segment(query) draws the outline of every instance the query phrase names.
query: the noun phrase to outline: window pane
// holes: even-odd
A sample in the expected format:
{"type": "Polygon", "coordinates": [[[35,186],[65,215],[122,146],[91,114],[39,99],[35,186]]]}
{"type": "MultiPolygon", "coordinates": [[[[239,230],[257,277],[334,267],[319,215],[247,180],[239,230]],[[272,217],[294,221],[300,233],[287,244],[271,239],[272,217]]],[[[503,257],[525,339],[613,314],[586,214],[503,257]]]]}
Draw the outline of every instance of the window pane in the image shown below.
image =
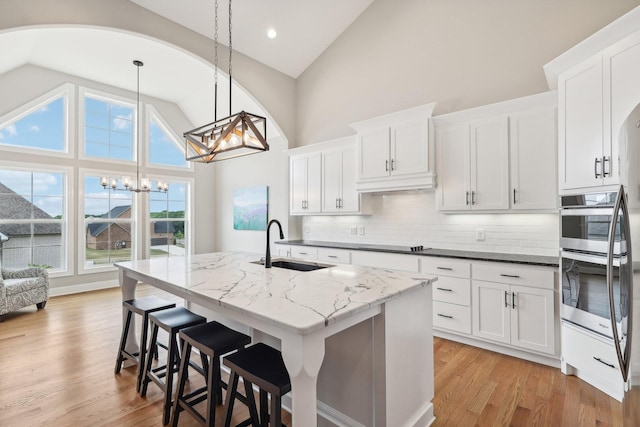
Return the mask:
{"type": "Polygon", "coordinates": [[[181,167],[186,167],[188,166],[185,159],[185,155],[181,144],[179,145],[168,135],[163,130],[153,119],[150,122],[149,134],[150,158],[150,163],[155,164],[167,165],[181,167]]]}
{"type": "Polygon", "coordinates": [[[109,265],[115,262],[131,260],[131,224],[121,224],[106,222],[88,224],[85,229],[86,240],[85,257],[85,268],[99,267],[109,265]]]}
{"type": "Polygon", "coordinates": [[[12,268],[24,268],[28,266],[36,266],[59,269],[63,268],[64,242],[61,223],[16,223],[12,224],[4,223],[0,225],[0,266],[12,268]]]}
{"type": "Polygon", "coordinates": [[[65,147],[64,132],[65,115],[64,110],[64,98],[60,97],[55,100],[30,112],[26,117],[9,124],[0,130],[0,144],[19,146],[58,151],[64,151],[65,147]]]}
{"type": "Polygon", "coordinates": [[[114,101],[99,100],[86,96],[84,100],[85,104],[85,152],[87,156],[120,160],[133,160],[133,125],[134,111],[132,107],[120,104],[114,101]],[[106,147],[98,147],[97,143],[105,144],[106,147]]]}
{"type": "Polygon", "coordinates": [[[181,256],[185,254],[184,221],[152,221],[150,227],[150,244],[152,257],[181,256]]]}

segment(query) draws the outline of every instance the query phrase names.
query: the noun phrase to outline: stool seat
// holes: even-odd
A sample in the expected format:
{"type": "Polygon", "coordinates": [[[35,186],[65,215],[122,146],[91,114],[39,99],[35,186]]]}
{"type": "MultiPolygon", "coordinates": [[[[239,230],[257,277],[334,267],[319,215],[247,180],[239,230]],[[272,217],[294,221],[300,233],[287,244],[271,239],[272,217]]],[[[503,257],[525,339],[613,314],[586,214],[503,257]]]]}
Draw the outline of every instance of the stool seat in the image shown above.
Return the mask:
{"type": "Polygon", "coordinates": [[[283,360],[281,352],[263,343],[257,343],[225,357],[222,362],[230,368],[229,387],[225,403],[225,427],[230,427],[232,413],[239,377],[243,378],[245,386],[247,406],[249,406],[250,418],[238,425],[243,426],[251,424],[255,426],[260,425],[274,427],[281,427],[281,397],[291,390],[290,378],[283,360]],[[260,389],[260,415],[258,415],[254,397],[252,383],[260,389]],[[267,411],[269,403],[267,393],[271,394],[271,410],[267,411]]]}
{"type": "Polygon", "coordinates": [[[220,369],[220,359],[222,355],[243,348],[251,342],[251,338],[247,335],[234,330],[216,321],[181,329],[179,333],[179,339],[183,342],[182,355],[178,377],[178,384],[173,406],[171,425],[175,427],[178,423],[180,412],[185,410],[204,426],[213,426],[215,422],[215,414],[216,404],[222,404],[222,388],[227,388],[227,384],[222,381],[220,369]],[[202,373],[206,380],[206,385],[185,395],[185,386],[191,353],[193,348],[199,349],[203,366],[202,373]],[[206,400],[206,414],[202,414],[195,409],[195,405],[206,400]]]}
{"type": "Polygon", "coordinates": [[[141,396],[146,396],[147,389],[149,382],[154,382],[164,393],[163,418],[163,425],[168,424],[170,419],[170,413],[172,405],[173,385],[173,378],[180,363],[179,347],[177,341],[178,334],[181,329],[197,325],[206,323],[206,318],[196,314],[183,307],[176,307],[152,313],[149,316],[149,323],[151,327],[151,337],[148,349],[149,356],[146,361],[144,372],[141,383],[141,396]],[[166,364],[152,369],[152,353],[157,343],[158,333],[160,328],[167,332],[169,336],[167,348],[167,355],[166,364]]]}
{"type": "Polygon", "coordinates": [[[115,370],[116,374],[120,372],[123,363],[125,359],[132,361],[138,365],[137,371],[136,390],[140,390],[145,363],[148,331],[148,317],[150,313],[156,312],[175,307],[175,304],[155,296],[147,296],[123,301],[123,307],[126,312],[126,319],[123,328],[115,370]],[[142,318],[140,342],[140,350],[136,353],[131,353],[125,349],[131,323],[132,313],[139,314],[142,318]]]}

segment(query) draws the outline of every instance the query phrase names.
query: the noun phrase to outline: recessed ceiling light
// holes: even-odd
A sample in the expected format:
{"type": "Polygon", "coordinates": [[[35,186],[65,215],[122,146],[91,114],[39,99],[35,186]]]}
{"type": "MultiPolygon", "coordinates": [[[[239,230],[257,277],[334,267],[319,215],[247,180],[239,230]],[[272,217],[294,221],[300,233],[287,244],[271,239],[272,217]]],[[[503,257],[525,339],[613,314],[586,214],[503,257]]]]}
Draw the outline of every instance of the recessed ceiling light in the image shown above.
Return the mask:
{"type": "Polygon", "coordinates": [[[267,30],[267,36],[271,39],[272,39],[276,38],[277,34],[277,31],[275,29],[271,28],[267,30]]]}

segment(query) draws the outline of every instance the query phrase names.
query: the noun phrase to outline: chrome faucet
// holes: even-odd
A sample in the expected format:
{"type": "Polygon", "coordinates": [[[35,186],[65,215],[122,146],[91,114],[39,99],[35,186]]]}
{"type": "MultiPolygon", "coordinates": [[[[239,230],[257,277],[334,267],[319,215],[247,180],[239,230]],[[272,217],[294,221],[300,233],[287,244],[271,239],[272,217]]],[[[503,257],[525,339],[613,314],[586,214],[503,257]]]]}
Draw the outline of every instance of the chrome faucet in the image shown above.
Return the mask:
{"type": "Polygon", "coordinates": [[[279,229],[280,239],[284,239],[284,236],[281,224],[278,220],[273,219],[267,224],[266,235],[266,245],[265,264],[265,268],[271,268],[272,264],[271,262],[270,243],[270,226],[274,223],[276,223],[279,229]]]}

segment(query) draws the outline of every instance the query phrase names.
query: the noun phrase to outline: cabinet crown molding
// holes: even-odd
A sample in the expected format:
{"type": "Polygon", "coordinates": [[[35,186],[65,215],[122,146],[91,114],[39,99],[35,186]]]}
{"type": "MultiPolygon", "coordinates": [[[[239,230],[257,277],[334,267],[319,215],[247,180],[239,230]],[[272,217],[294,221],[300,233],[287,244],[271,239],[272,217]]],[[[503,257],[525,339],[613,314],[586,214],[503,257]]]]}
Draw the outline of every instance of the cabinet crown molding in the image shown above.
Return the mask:
{"type": "Polygon", "coordinates": [[[383,127],[410,120],[427,119],[432,116],[436,103],[435,102],[427,104],[403,110],[376,117],[353,123],[348,126],[359,132],[361,131],[378,127],[383,127]]]}

